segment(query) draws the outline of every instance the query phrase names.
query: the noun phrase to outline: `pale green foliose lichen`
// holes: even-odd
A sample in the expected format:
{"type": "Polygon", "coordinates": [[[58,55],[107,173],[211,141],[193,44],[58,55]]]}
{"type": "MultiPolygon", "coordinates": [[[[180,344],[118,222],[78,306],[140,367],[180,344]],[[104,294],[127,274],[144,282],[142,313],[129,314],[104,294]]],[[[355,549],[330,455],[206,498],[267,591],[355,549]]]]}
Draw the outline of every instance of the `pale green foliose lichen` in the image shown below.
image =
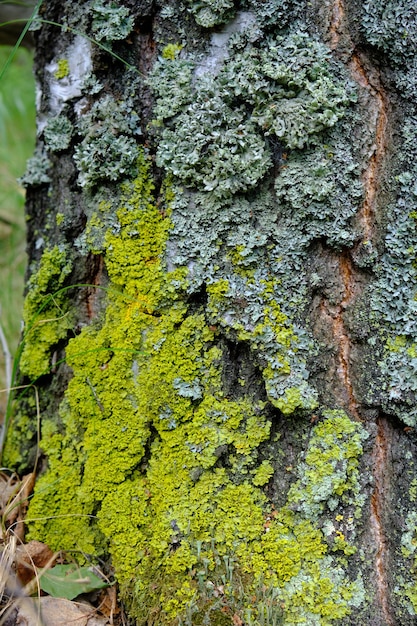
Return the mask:
{"type": "Polygon", "coordinates": [[[191,10],[197,23],[206,28],[210,28],[214,26],[228,21],[233,15],[235,11],[235,8],[233,0],[188,0],[191,10]]]}
{"type": "MultiPolygon", "coordinates": [[[[292,511],[293,501],[314,500],[316,484],[308,468],[300,475],[297,495],[276,512],[262,488],[274,474],[273,459],[260,457],[260,446],[270,438],[271,422],[264,403],[243,392],[233,400],[224,393],[222,374],[223,349],[201,307],[187,305],[187,268],[166,269],[164,257],[172,226],[171,216],[174,199],[170,184],[165,184],[162,214],[156,205],[148,159],[140,153],[137,178],[124,185],[117,211],[118,229],[107,229],[101,243],[109,278],[106,314],[69,341],[66,360],[74,372],[57,420],[50,418],[43,422],[42,445],[50,463],[47,472],[39,478],[29,512],[30,536],[46,541],[52,549],[76,549],[92,555],[110,551],[122,593],[139,625],[147,622],[150,611],[161,626],[176,623],[190,614],[197,624],[202,619],[216,620],[222,606],[257,625],[263,623],[262,603],[253,605],[253,594],[270,599],[272,609],[287,626],[299,624],[324,626],[347,615],[361,585],[348,577],[338,560],[338,549],[331,554],[323,533],[301,512],[292,511]],[[218,584],[225,586],[221,605],[213,591],[218,584]]],[[[339,478],[326,484],[325,502],[344,496],[354,488],[356,460],[360,454],[360,428],[343,415],[328,417],[314,441],[325,435],[328,454],[322,466],[333,468],[347,460],[339,478]],[[350,448],[343,429],[350,433],[352,444],[350,448]]],[[[271,337],[280,331],[282,346],[291,344],[292,336],[271,296],[263,322],[270,326],[271,337]]],[[[227,294],[227,283],[212,287],[221,295],[227,294]]]]}
{"type": "Polygon", "coordinates": [[[335,80],[328,70],[329,54],[324,47],[306,35],[299,34],[270,40],[260,49],[250,45],[226,59],[219,73],[215,75],[205,72],[194,76],[191,89],[191,62],[184,58],[162,59],[157,63],[149,82],[158,95],[156,113],[161,121],[174,117],[163,131],[157,154],[158,162],[188,187],[209,191],[220,199],[253,187],[261,180],[272,165],[270,150],[266,138],[269,134],[279,140],[285,148],[299,148],[316,144],[318,134],[334,125],[342,117],[351,98],[342,82],[335,80]],[[291,65],[287,60],[291,53],[291,65]],[[167,82],[171,88],[166,90],[167,82]]]}
{"type": "Polygon", "coordinates": [[[59,115],[49,119],[47,124],[43,132],[45,143],[48,149],[54,152],[58,152],[67,149],[70,145],[73,132],[73,126],[67,116],[63,115],[59,115]]]}
{"type": "Polygon", "coordinates": [[[29,159],[28,160],[25,173],[19,180],[24,187],[41,185],[50,183],[51,179],[49,175],[49,171],[51,167],[51,163],[43,146],[37,146],[35,150],[34,156],[29,159]]]}
{"type": "Polygon", "coordinates": [[[386,1],[376,0],[366,0],[362,9],[362,25],[364,34],[367,40],[386,54],[390,62],[401,69],[405,60],[412,63],[415,59],[417,32],[417,17],[414,4],[404,0],[390,0],[386,1]]]}
{"type": "Polygon", "coordinates": [[[137,153],[137,146],[135,137],[140,131],[138,124],[138,117],[129,102],[123,103],[117,103],[109,96],[104,96],[93,105],[90,111],[82,116],[79,120],[77,129],[82,139],[75,149],[74,160],[79,171],[78,183],[83,187],[91,187],[95,185],[102,179],[114,181],[129,178],[134,172],[137,153]]]}
{"type": "Polygon", "coordinates": [[[91,24],[91,28],[94,38],[98,41],[104,41],[108,43],[118,40],[124,39],[129,35],[133,28],[134,23],[129,11],[127,8],[112,0],[95,0],[92,5],[91,9],[93,18],[91,24]]]}

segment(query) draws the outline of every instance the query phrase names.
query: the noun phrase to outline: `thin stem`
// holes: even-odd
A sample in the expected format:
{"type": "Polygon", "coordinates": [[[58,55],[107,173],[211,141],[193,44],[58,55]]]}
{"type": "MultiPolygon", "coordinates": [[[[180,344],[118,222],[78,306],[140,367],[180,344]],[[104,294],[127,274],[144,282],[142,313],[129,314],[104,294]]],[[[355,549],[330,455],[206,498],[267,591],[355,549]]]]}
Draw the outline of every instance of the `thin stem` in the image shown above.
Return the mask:
{"type": "MultiPolygon", "coordinates": [[[[36,5],[31,16],[27,21],[18,39],[6,61],[0,73],[0,82],[9,67],[21,44],[32,23],[36,16],[39,8],[41,4],[42,0],[38,0],[36,5]]],[[[10,22],[6,22],[5,24],[12,23],[10,22]]],[[[15,21],[21,21],[20,19],[15,21]]]]}
{"type": "Polygon", "coordinates": [[[53,21],[44,19],[42,18],[38,18],[38,21],[43,24],[47,24],[58,27],[65,31],[68,31],[75,34],[83,37],[124,64],[128,69],[132,70],[142,76],[143,74],[133,65],[132,65],[120,56],[108,48],[108,47],[89,36],[87,34],[76,29],[53,21]]]}
{"type": "Polygon", "coordinates": [[[8,345],[7,339],[2,326],[0,321],[0,341],[5,361],[6,390],[10,393],[10,389],[12,384],[12,356],[10,351],[8,345]]]}

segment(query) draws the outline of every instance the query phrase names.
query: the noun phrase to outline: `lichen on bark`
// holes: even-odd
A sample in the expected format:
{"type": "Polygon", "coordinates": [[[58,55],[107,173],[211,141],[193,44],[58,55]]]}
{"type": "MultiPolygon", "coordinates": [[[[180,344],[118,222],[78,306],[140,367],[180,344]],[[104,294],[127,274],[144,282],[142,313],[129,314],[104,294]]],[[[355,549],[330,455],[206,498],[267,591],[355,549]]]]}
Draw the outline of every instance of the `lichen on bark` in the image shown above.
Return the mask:
{"type": "Polygon", "coordinates": [[[31,312],[45,294],[62,313],[64,327],[55,328],[58,318],[26,336],[21,369],[27,380],[42,375],[39,385],[50,383],[51,353],[66,341],[65,365],[68,384],[64,399],[43,414],[41,447],[49,465],[40,477],[29,509],[30,537],[47,541],[53,548],[111,557],[122,594],[137,624],[271,623],[316,625],[366,623],[412,625],[417,605],[414,580],[415,486],[406,484],[414,469],[415,371],[415,212],[414,165],[404,154],[414,153],[415,80],[411,36],[416,16],[399,1],[394,3],[410,24],[400,44],[390,41],[399,28],[396,11],[387,10],[388,22],[381,26],[385,3],[375,0],[358,7],[351,2],[299,3],[284,1],[234,3],[211,1],[168,4],[157,11],[144,1],[136,11],[100,0],[61,18],[70,27],[90,28],[116,57],[69,31],[56,44],[53,59],[45,68],[40,109],[42,158],[27,176],[29,202],[37,206],[32,190],[45,191],[46,213],[33,211],[32,219],[41,232],[25,307],[31,312]],[[90,285],[80,286],[74,308],[60,287],[80,280],[86,261],[91,269],[90,285]],[[84,77],[75,62],[77,50],[88,48],[84,77]],[[59,59],[68,59],[68,75],[58,78],[59,59]],[[393,478],[395,462],[407,468],[405,477],[393,478]],[[68,245],[55,246],[62,226],[68,245]],[[76,214],[76,234],[68,227],[76,214]],[[408,114],[401,132],[395,125],[408,114]]]}

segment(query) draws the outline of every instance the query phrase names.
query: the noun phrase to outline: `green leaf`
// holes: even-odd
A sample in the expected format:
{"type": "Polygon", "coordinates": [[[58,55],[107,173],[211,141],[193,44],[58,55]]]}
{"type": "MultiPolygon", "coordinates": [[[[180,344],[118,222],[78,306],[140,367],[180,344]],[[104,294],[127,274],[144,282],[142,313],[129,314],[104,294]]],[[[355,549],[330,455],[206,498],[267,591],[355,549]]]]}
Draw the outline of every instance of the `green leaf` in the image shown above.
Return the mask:
{"type": "Polygon", "coordinates": [[[71,600],[81,594],[106,587],[108,584],[101,579],[87,566],[79,567],[73,564],[66,565],[58,565],[42,573],[40,579],[40,586],[43,591],[54,597],[59,597],[71,600]]]}

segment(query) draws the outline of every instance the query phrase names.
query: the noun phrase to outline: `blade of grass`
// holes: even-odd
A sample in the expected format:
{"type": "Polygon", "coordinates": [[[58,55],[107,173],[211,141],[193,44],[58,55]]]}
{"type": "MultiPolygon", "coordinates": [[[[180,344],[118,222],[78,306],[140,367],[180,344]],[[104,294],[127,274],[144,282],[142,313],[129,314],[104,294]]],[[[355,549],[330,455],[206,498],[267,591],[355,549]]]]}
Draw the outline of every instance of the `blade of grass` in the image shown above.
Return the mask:
{"type": "Polygon", "coordinates": [[[42,18],[38,18],[38,22],[43,24],[47,24],[61,28],[61,29],[83,37],[124,64],[127,68],[134,71],[142,76],[143,74],[133,65],[127,62],[127,61],[100,42],[89,36],[83,32],[68,26],[60,24],[60,23],[48,20],[42,18]]]}
{"type": "Polygon", "coordinates": [[[6,337],[0,320],[0,342],[2,349],[4,357],[5,362],[6,382],[6,388],[11,388],[12,382],[12,356],[8,346],[7,338],[6,337]]]}
{"type": "MultiPolygon", "coordinates": [[[[31,16],[27,21],[16,43],[13,47],[11,52],[2,69],[0,72],[0,82],[7,71],[23,40],[38,12],[38,10],[43,0],[38,0],[36,5],[31,16]]],[[[23,20],[13,20],[13,21],[0,24],[0,27],[14,22],[20,22],[23,20]]]]}

